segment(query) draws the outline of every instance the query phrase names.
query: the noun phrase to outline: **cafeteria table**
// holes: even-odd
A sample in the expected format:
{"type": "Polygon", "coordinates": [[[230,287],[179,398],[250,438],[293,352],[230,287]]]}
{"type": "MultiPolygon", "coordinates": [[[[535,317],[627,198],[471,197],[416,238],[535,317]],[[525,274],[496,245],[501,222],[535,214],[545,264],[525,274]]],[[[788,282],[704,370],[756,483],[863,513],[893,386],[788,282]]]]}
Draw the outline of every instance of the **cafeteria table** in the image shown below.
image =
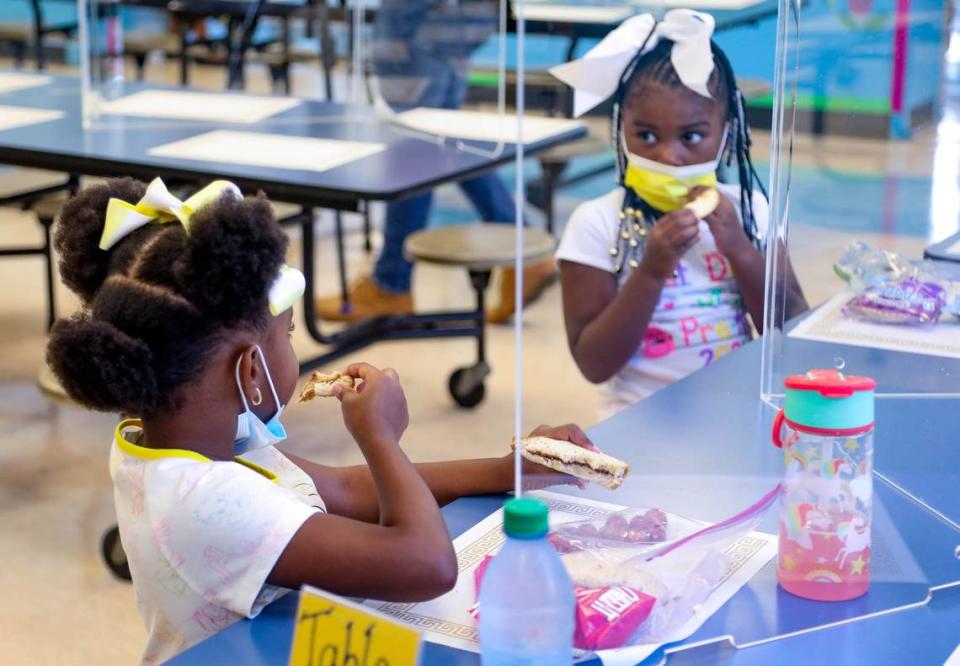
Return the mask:
{"type": "MultiPolygon", "coordinates": [[[[720,664],[807,663],[813,654],[832,664],[897,663],[940,664],[960,642],[960,493],[955,492],[960,450],[955,444],[960,425],[959,399],[878,398],[876,419],[872,589],[865,596],[848,602],[814,602],[791,596],[776,585],[775,562],[771,561],[690,637],[660,649],[648,662],[720,664]]],[[[588,433],[600,448],[631,463],[631,472],[621,489],[612,493],[594,486],[582,493],[587,497],[627,505],[660,507],[677,514],[717,522],[739,511],[779,482],[783,456],[769,441],[774,410],[759,399],[761,346],[758,340],[590,429],[588,433]]],[[[172,663],[181,666],[233,659],[248,664],[286,664],[296,610],[296,593],[267,608],[258,619],[241,621],[181,654],[172,663]]],[[[811,342],[799,348],[796,371],[828,366],[839,353],[846,359],[846,372],[876,376],[881,382],[898,375],[902,385],[919,389],[929,369],[916,355],[811,342]]],[[[457,536],[499,507],[505,497],[462,498],[443,509],[451,534],[457,536]]],[[[427,643],[423,664],[479,664],[475,654],[427,643]]],[[[769,512],[758,529],[776,532],[776,511],[769,512]]],[[[960,362],[938,358],[951,374],[960,362]]]]}
{"type": "MultiPolygon", "coordinates": [[[[0,106],[61,111],[61,118],[0,131],[0,163],[93,176],[130,176],[146,180],[159,176],[169,182],[203,184],[214,179],[229,179],[246,192],[262,191],[275,200],[295,204],[302,210],[284,222],[302,227],[302,268],[308,283],[303,301],[305,326],[312,338],[328,348],[322,355],[300,361],[302,373],[381,340],[465,336],[476,338],[482,349],[483,311],[424,313],[370,319],[332,333],[321,330],[314,311],[315,209],[361,212],[371,201],[394,201],[427,192],[445,184],[465,180],[515,161],[516,145],[439,139],[401,127],[369,106],[352,106],[322,101],[300,100],[296,106],[252,124],[102,114],[89,129],[82,128],[80,80],[72,77],[50,76],[47,84],[0,94],[0,106]],[[382,151],[321,171],[169,157],[151,154],[151,149],[207,133],[228,130],[302,138],[381,144],[382,151]]],[[[545,134],[523,147],[528,155],[585,135],[585,126],[573,121],[559,121],[545,134]]],[[[342,219],[335,215],[335,233],[341,290],[346,300],[346,273],[342,219]]],[[[124,94],[150,90],[178,90],[129,82],[124,94]]]]}

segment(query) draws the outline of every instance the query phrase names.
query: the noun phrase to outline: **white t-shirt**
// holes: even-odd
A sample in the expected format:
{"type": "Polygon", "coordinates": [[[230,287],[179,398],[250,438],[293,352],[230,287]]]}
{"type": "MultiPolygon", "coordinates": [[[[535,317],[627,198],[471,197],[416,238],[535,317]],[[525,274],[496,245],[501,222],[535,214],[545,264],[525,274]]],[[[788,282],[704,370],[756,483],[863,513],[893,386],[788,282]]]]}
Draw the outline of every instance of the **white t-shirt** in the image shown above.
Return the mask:
{"type": "Polygon", "coordinates": [[[245,617],[254,618],[264,606],[287,592],[264,582],[294,534],[309,517],[326,508],[309,476],[273,446],[249,452],[235,461],[214,461],[192,451],[140,447],[130,440],[141,429],[140,421],[128,420],[117,425],[110,460],[118,522],[122,543],[129,563],[138,608],[150,635],[141,663],[158,664],[245,617]]]}
{"type": "MultiPolygon", "coordinates": [[[[699,242],[684,255],[678,265],[678,277],[666,282],[642,344],[624,367],[601,387],[600,417],[604,418],[666,386],[738,348],[750,339],[750,330],[741,296],[728,261],[718,250],[708,226],[701,221],[699,242]]],[[[619,187],[602,197],[583,203],[576,209],[567,225],[556,255],[557,259],[577,263],[615,274],[615,258],[609,254],[619,230],[619,215],[625,191],[619,187]]],[[[765,197],[755,192],[753,206],[759,234],[763,238],[767,230],[769,211],[765,197]]],[[[719,184],[718,191],[732,202],[739,215],[740,209],[740,188],[736,185],[719,184]]],[[[622,285],[632,272],[629,266],[624,266],[617,285],[622,285]]]]}

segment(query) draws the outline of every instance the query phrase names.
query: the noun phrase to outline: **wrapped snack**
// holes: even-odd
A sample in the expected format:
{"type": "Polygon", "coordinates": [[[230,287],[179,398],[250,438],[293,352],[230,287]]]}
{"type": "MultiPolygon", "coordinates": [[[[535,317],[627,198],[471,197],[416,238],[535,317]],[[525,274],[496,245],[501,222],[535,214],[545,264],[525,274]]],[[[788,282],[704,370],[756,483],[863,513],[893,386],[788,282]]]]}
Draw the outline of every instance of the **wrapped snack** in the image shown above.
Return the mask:
{"type": "Polygon", "coordinates": [[[834,271],[840,278],[854,289],[859,291],[872,284],[905,278],[917,278],[917,269],[894,253],[878,249],[860,241],[856,241],[848,246],[843,255],[834,263],[834,271]]]}
{"type": "Polygon", "coordinates": [[[933,282],[922,282],[913,278],[909,278],[870,286],[848,302],[843,311],[846,316],[872,322],[895,324],[919,324],[924,325],[935,324],[939,319],[942,311],[946,304],[947,294],[943,286],[933,282]]]}
{"type": "MultiPolygon", "coordinates": [[[[729,549],[737,540],[751,532],[768,509],[775,504],[780,492],[779,484],[759,500],[726,520],[711,524],[689,519],[654,508],[630,508],[597,518],[562,523],[553,527],[549,539],[561,554],[561,559],[574,586],[576,605],[575,647],[584,650],[607,650],[641,643],[650,644],[666,642],[697,613],[700,607],[729,575],[733,559],[729,549]]],[[[489,555],[475,568],[474,577],[478,597],[482,578],[490,560],[489,555]]],[[[476,619],[481,611],[476,605],[468,611],[476,619]]]]}
{"type": "Polygon", "coordinates": [[[589,650],[610,649],[624,646],[630,638],[650,615],[656,603],[655,598],[642,592],[626,587],[616,586],[596,589],[576,588],[576,628],[574,636],[574,646],[579,649],[589,650]]]}

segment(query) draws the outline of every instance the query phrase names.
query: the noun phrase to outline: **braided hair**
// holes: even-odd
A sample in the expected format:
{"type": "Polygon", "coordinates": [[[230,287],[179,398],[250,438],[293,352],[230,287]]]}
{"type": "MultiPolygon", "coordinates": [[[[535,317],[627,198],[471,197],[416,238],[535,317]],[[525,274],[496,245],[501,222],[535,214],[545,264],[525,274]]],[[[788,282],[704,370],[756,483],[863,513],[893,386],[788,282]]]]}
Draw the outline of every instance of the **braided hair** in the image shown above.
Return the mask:
{"type": "Polygon", "coordinates": [[[284,260],[288,240],[273,218],[271,207],[263,196],[241,199],[227,195],[197,211],[191,219],[189,235],[178,222],[146,225],[129,234],[105,252],[98,247],[109,200],[114,197],[133,204],[144,195],[146,184],[129,178],[111,180],[82,190],[65,205],[58,218],[54,243],[60,255],[60,272],[64,283],[82,299],[82,310],[71,318],[58,320],[50,334],[46,359],[70,397],[90,409],[141,415],[181,408],[180,388],[196,378],[232,330],[263,331],[269,322],[268,291],[284,260]]]}
{"type": "MultiPolygon", "coordinates": [[[[625,184],[628,160],[625,151],[625,134],[623,124],[623,111],[629,91],[639,82],[653,82],[673,87],[683,87],[682,83],[671,61],[672,41],[662,38],[652,50],[643,52],[655,30],[651,30],[640,50],[621,75],[614,99],[612,131],[619,185],[625,189],[624,203],[619,214],[620,226],[610,254],[616,258],[615,269],[619,274],[627,263],[632,269],[637,267],[648,229],[656,220],[657,212],[625,184]]],[[[738,89],[731,64],[722,50],[711,40],[711,50],[715,66],[707,83],[711,95],[725,104],[727,122],[729,129],[725,162],[728,167],[735,161],[741,190],[740,197],[741,217],[745,233],[752,243],[759,248],[761,244],[753,209],[753,195],[755,185],[766,198],[766,191],[754,167],[750,154],[752,142],[750,130],[746,120],[743,94],[738,89]]]]}

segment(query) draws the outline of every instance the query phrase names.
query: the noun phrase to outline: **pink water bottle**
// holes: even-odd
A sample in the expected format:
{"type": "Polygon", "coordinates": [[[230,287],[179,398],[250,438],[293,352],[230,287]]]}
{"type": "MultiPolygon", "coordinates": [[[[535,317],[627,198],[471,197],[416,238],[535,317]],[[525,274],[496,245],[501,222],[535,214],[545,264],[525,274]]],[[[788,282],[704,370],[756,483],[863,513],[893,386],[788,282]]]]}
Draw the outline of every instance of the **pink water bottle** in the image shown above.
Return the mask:
{"type": "Polygon", "coordinates": [[[836,370],[813,370],[803,375],[789,376],[785,383],[785,405],[774,420],[773,443],[783,449],[785,465],[779,527],[778,582],[785,590],[800,597],[825,601],[849,600],[867,593],[870,581],[872,474],[875,382],[871,378],[845,375],[836,370]]]}

